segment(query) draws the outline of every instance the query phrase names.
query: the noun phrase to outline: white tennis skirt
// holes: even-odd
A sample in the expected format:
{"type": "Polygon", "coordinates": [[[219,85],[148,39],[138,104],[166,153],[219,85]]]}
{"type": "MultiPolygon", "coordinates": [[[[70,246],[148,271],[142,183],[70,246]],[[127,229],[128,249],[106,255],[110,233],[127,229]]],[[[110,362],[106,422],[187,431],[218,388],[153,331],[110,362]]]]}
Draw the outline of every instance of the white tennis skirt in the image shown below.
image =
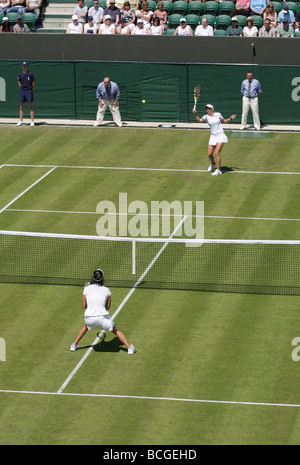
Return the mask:
{"type": "Polygon", "coordinates": [[[88,330],[102,329],[106,331],[112,331],[114,328],[114,322],[111,317],[109,315],[105,316],[86,316],[85,319],[85,325],[87,326],[88,330]]]}
{"type": "Polygon", "coordinates": [[[211,135],[209,141],[208,145],[215,146],[218,144],[216,143],[228,143],[228,139],[224,132],[216,135],[211,135]]]}

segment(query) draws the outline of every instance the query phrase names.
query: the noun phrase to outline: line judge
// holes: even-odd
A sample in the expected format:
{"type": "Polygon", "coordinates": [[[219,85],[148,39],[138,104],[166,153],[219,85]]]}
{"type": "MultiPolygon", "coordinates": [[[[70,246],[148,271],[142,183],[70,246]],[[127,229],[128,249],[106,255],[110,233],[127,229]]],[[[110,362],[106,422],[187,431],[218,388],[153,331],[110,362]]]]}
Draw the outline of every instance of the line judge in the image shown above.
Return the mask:
{"type": "Polygon", "coordinates": [[[111,113],[114,121],[118,127],[122,127],[121,115],[120,114],[118,101],[120,96],[120,91],[118,86],[115,82],[111,81],[109,77],[105,77],[103,81],[98,86],[96,92],[96,96],[99,102],[96,120],[94,126],[100,126],[104,118],[107,107],[109,107],[111,113]]]}
{"type": "Polygon", "coordinates": [[[252,112],[254,125],[255,129],[259,131],[261,128],[259,112],[259,107],[258,98],[261,92],[262,94],[261,86],[260,82],[253,78],[253,73],[248,71],[246,79],[242,81],[241,90],[242,95],[243,93],[242,102],[242,111],[241,128],[242,130],[246,129],[248,113],[250,108],[252,112]]]}

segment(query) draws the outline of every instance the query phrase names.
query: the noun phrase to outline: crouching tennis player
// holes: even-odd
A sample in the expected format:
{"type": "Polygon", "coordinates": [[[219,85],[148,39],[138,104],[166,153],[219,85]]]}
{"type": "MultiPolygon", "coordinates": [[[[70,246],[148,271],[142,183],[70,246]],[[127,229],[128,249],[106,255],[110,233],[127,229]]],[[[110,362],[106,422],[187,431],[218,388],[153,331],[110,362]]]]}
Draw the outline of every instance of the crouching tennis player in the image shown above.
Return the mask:
{"type": "Polygon", "coordinates": [[[214,111],[214,106],[208,103],[205,107],[207,115],[202,116],[202,118],[199,117],[197,111],[193,109],[196,119],[200,123],[207,122],[211,130],[211,134],[208,145],[208,156],[211,163],[207,171],[213,171],[212,175],[216,176],[222,174],[221,167],[221,151],[223,147],[224,143],[228,143],[228,139],[224,132],[223,128],[221,123],[227,123],[236,118],[236,114],[231,115],[228,119],[223,118],[222,114],[214,111]],[[216,157],[216,164],[214,158],[214,150],[216,157]],[[215,172],[213,170],[216,168],[215,172]]]}
{"type": "Polygon", "coordinates": [[[134,346],[129,344],[127,339],[123,333],[115,326],[114,322],[110,316],[108,311],[111,305],[111,293],[109,289],[103,285],[104,274],[101,269],[97,269],[93,274],[92,283],[88,285],[84,288],[82,300],[82,308],[86,309],[84,317],[85,317],[85,324],[79,332],[74,342],[69,349],[72,351],[76,351],[79,347],[78,343],[86,333],[88,330],[101,329],[105,331],[113,332],[123,344],[127,347],[129,356],[133,354],[137,351],[134,346]]]}

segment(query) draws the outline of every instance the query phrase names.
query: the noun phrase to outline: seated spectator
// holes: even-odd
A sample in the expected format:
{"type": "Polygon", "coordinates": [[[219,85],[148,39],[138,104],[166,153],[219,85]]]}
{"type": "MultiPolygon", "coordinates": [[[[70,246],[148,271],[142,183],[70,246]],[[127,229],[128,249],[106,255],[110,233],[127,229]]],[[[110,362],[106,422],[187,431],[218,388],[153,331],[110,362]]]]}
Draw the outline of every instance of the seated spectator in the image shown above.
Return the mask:
{"type": "Polygon", "coordinates": [[[294,30],[293,28],[289,23],[288,19],[283,19],[282,24],[279,25],[277,29],[277,36],[280,37],[286,38],[289,37],[294,37],[294,30]]]}
{"type": "Polygon", "coordinates": [[[271,19],[269,18],[265,18],[264,23],[264,25],[260,28],[259,33],[259,37],[276,37],[277,35],[277,33],[275,27],[271,26],[271,19]]]}
{"type": "Polygon", "coordinates": [[[250,5],[250,15],[258,15],[262,17],[266,8],[266,0],[251,0],[250,5]]]}
{"type": "Polygon", "coordinates": [[[109,15],[113,24],[116,26],[118,24],[120,17],[120,9],[115,6],[115,0],[109,0],[109,7],[105,8],[104,12],[104,16],[105,16],[109,15]]]}
{"type": "Polygon", "coordinates": [[[145,0],[144,0],[142,4],[142,10],[137,10],[136,13],[136,17],[143,20],[144,26],[145,26],[149,29],[151,24],[151,20],[153,15],[153,11],[149,10],[149,5],[147,1],[145,0]]]}
{"type": "Polygon", "coordinates": [[[3,21],[0,27],[0,33],[5,32],[13,32],[13,28],[12,25],[9,24],[9,20],[8,17],[3,17],[3,21]]]}
{"type": "Polygon", "coordinates": [[[40,10],[42,1],[40,0],[26,0],[26,6],[24,9],[24,13],[31,13],[35,14],[37,20],[40,14],[40,10]]]}
{"type": "Polygon", "coordinates": [[[72,23],[69,23],[68,27],[67,28],[66,33],[71,34],[79,34],[83,33],[83,26],[78,20],[78,19],[77,15],[73,15],[72,18],[72,23]]]}
{"type": "Polygon", "coordinates": [[[126,25],[129,26],[131,31],[135,27],[135,23],[136,17],[134,9],[132,9],[129,1],[125,1],[123,6],[123,10],[120,10],[120,17],[125,19],[126,25]]]}
{"type": "Polygon", "coordinates": [[[212,36],[214,35],[212,26],[208,24],[208,21],[206,17],[203,17],[201,21],[201,25],[198,25],[196,28],[195,32],[195,36],[212,36]]]}
{"type": "Polygon", "coordinates": [[[137,20],[137,23],[135,27],[132,31],[132,35],[147,35],[149,33],[149,29],[143,25],[145,24],[141,18],[137,20]]]}
{"type": "Polygon", "coordinates": [[[97,34],[98,30],[97,25],[94,21],[94,20],[93,16],[88,16],[88,21],[85,25],[84,23],[84,28],[83,33],[86,34],[97,34]]]}
{"type": "Polygon", "coordinates": [[[10,5],[10,0],[0,0],[0,13],[4,14],[2,15],[5,16],[6,16],[6,13],[10,5]]]}
{"type": "Polygon", "coordinates": [[[116,32],[115,27],[116,27],[112,22],[110,15],[105,15],[103,19],[103,24],[101,24],[98,32],[99,34],[108,35],[115,34],[116,32]]]}
{"type": "Polygon", "coordinates": [[[272,2],[269,2],[266,7],[266,9],[263,16],[264,20],[267,18],[269,18],[271,23],[271,26],[276,27],[277,25],[277,13],[274,6],[272,2]]]}
{"type": "Polygon", "coordinates": [[[256,26],[254,26],[254,22],[252,17],[248,17],[246,20],[246,25],[243,30],[243,33],[244,37],[257,37],[258,35],[258,30],[256,26]]]}
{"type": "Polygon", "coordinates": [[[77,15],[78,19],[78,22],[81,23],[85,24],[86,22],[86,21],[88,10],[87,6],[84,5],[84,0],[78,0],[78,5],[75,7],[73,15],[77,15]]]}
{"type": "Polygon", "coordinates": [[[240,15],[247,16],[247,18],[250,14],[250,0],[237,0],[235,4],[235,8],[231,11],[230,15],[231,19],[233,16],[240,15]]]}
{"type": "Polygon", "coordinates": [[[167,28],[168,14],[166,10],[164,9],[164,5],[163,1],[158,1],[157,5],[157,9],[154,12],[154,16],[159,18],[160,22],[160,26],[161,24],[165,30],[167,28]]]}
{"type": "Polygon", "coordinates": [[[295,32],[299,32],[300,26],[300,8],[297,12],[295,19],[295,32]]]}
{"type": "Polygon", "coordinates": [[[125,18],[120,17],[119,23],[117,27],[116,28],[116,34],[121,34],[119,35],[127,34],[125,35],[131,34],[131,29],[129,24],[127,24],[125,18]]]}
{"type": "Polygon", "coordinates": [[[25,33],[30,32],[30,31],[27,25],[23,23],[23,19],[21,15],[20,14],[17,18],[17,22],[16,23],[13,27],[13,32],[16,33],[25,33]]]}
{"type": "Polygon", "coordinates": [[[238,24],[238,18],[234,16],[234,17],[231,18],[231,25],[229,26],[228,27],[226,31],[226,36],[239,37],[243,36],[243,31],[242,27],[238,24]]]}
{"type": "Polygon", "coordinates": [[[23,15],[23,11],[25,7],[25,0],[11,0],[11,7],[6,10],[6,14],[16,12],[20,15],[23,15]]]}
{"type": "Polygon", "coordinates": [[[92,16],[93,17],[93,21],[97,26],[98,27],[102,22],[104,13],[104,9],[103,8],[99,6],[98,0],[93,0],[93,5],[88,11],[88,16],[92,16]]]}
{"type": "Polygon", "coordinates": [[[191,26],[190,26],[186,24],[186,20],[185,18],[181,18],[180,20],[180,24],[176,29],[174,33],[174,35],[183,36],[192,36],[193,34],[191,26]]]}
{"type": "Polygon", "coordinates": [[[152,25],[150,27],[150,31],[149,29],[150,35],[163,35],[164,33],[164,29],[163,25],[160,24],[160,19],[157,17],[155,17],[154,16],[152,25]]]}
{"type": "Polygon", "coordinates": [[[294,11],[289,10],[289,9],[288,5],[283,5],[282,10],[278,15],[277,21],[278,25],[279,25],[283,23],[283,20],[288,20],[289,25],[294,26],[295,20],[295,16],[293,12],[294,11]]]}

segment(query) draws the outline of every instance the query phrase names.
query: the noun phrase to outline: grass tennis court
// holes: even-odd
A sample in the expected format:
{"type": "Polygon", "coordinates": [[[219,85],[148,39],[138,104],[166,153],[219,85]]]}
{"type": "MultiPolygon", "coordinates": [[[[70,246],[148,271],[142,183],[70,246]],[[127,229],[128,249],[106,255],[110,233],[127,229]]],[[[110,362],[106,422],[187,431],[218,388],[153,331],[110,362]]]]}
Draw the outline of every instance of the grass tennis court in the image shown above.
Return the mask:
{"type": "MultiPolygon", "coordinates": [[[[73,353],[68,350],[83,322],[81,303],[82,287],[10,284],[0,284],[2,303],[0,315],[0,337],[6,342],[6,361],[0,361],[0,444],[200,445],[205,444],[300,444],[300,427],[299,362],[292,360],[293,338],[300,337],[299,316],[299,297],[137,289],[129,295],[130,289],[112,288],[112,315],[119,310],[115,322],[139,351],[130,357],[112,333],[91,348],[97,333],[89,332],[81,342],[81,349],[73,353]],[[78,363],[79,369],[71,375],[78,363]]],[[[128,201],[140,200],[148,204],[153,200],[204,201],[205,238],[299,240],[299,181],[300,177],[299,154],[300,134],[269,134],[264,138],[230,137],[222,153],[223,176],[213,177],[206,172],[208,131],[163,129],[62,128],[36,126],[33,130],[29,128],[1,127],[0,181],[1,185],[0,230],[96,235],[97,205],[102,200],[118,201],[119,192],[127,192],[128,201]]]]}

